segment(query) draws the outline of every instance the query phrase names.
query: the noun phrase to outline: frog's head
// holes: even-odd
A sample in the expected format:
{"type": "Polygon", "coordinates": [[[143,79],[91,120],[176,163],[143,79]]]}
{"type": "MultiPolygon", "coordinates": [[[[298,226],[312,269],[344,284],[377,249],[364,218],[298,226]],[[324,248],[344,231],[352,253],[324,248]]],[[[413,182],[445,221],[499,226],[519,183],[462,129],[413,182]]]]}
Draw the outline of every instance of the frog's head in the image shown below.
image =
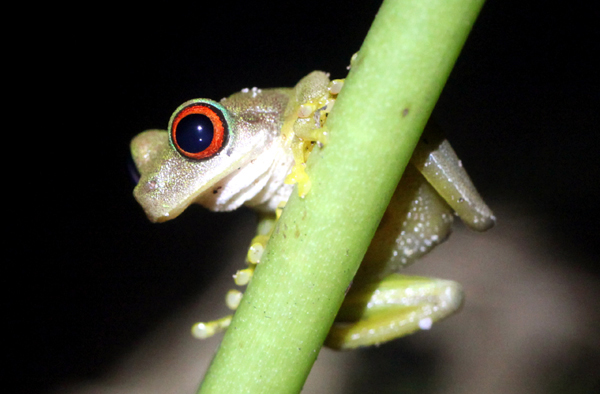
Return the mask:
{"type": "Polygon", "coordinates": [[[174,218],[192,203],[198,202],[217,210],[233,209],[238,206],[217,205],[220,197],[230,203],[232,192],[222,185],[237,171],[260,154],[261,148],[268,145],[267,136],[260,124],[240,111],[227,109],[225,105],[208,99],[195,99],[182,104],[173,114],[169,122],[168,131],[150,130],[137,135],[131,142],[131,152],[136,166],[140,174],[140,180],[134,190],[134,196],[142,206],[151,221],[160,222],[174,218]]]}

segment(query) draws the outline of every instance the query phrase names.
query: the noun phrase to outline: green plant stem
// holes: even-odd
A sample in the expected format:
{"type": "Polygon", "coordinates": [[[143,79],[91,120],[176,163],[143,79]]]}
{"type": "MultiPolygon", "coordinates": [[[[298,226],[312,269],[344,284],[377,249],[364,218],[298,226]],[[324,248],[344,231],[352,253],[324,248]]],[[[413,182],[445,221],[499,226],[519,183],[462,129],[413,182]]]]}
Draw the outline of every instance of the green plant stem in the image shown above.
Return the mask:
{"type": "Polygon", "coordinates": [[[385,0],[368,34],[327,123],[331,135],[328,145],[312,152],[307,171],[312,181],[312,190],[303,200],[295,192],[289,201],[242,301],[200,388],[198,393],[296,393],[300,392],[370,241],[458,55],[482,5],[484,0],[385,0]]]}

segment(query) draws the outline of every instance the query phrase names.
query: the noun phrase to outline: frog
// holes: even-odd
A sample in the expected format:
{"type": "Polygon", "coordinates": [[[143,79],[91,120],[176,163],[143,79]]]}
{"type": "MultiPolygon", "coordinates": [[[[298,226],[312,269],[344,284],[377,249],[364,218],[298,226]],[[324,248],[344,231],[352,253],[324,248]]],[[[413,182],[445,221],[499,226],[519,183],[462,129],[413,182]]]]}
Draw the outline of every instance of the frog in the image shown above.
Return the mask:
{"type": "MultiPolygon", "coordinates": [[[[131,141],[131,154],[140,177],[133,194],[152,223],[175,219],[192,204],[199,204],[212,211],[231,211],[243,206],[251,207],[259,213],[257,235],[251,240],[246,260],[247,267],[233,274],[235,285],[244,286],[249,283],[286,202],[296,188],[301,198],[311,192],[311,181],[305,164],[315,145],[327,150],[328,133],[327,118],[343,86],[344,79],[332,79],[324,71],[312,71],[291,88],[246,88],[218,101],[202,98],[186,101],[173,112],[166,130],[152,129],[139,134],[131,141]]],[[[395,191],[325,341],[325,345],[333,349],[344,350],[379,344],[419,331],[431,329],[433,323],[448,317],[460,309],[465,298],[461,284],[450,280],[404,275],[400,271],[446,240],[450,234],[454,217],[458,216],[471,229],[484,232],[494,225],[496,218],[476,189],[457,155],[439,128],[429,121],[395,191]]],[[[233,315],[229,315],[219,319],[195,324],[191,333],[198,338],[207,338],[227,329],[233,315]]],[[[238,290],[230,290],[226,296],[226,305],[233,310],[237,308],[244,293],[238,290]]]]}

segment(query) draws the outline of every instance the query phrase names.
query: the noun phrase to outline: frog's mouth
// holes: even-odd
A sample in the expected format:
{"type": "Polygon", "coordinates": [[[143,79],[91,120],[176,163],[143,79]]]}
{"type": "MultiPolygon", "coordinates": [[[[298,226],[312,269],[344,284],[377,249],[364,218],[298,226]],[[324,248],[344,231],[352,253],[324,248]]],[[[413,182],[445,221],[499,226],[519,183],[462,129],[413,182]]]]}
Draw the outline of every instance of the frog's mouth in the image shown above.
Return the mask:
{"type": "Polygon", "coordinates": [[[132,164],[130,171],[133,180],[137,181],[134,191],[134,196],[152,222],[162,222],[173,219],[180,214],[219,179],[217,161],[195,162],[182,157],[169,145],[168,132],[161,130],[150,130],[139,134],[131,141],[131,148],[132,164]]]}
{"type": "Polygon", "coordinates": [[[134,196],[143,208],[149,219],[154,222],[163,222],[175,218],[193,203],[198,203],[214,211],[228,211],[238,208],[262,187],[261,183],[264,173],[269,166],[269,155],[263,153],[257,159],[256,148],[252,143],[241,147],[235,151],[224,150],[209,160],[195,161],[183,157],[174,149],[170,145],[167,132],[159,130],[151,130],[140,134],[133,139],[131,145],[132,158],[136,168],[140,175],[139,181],[134,190],[134,196]]]}

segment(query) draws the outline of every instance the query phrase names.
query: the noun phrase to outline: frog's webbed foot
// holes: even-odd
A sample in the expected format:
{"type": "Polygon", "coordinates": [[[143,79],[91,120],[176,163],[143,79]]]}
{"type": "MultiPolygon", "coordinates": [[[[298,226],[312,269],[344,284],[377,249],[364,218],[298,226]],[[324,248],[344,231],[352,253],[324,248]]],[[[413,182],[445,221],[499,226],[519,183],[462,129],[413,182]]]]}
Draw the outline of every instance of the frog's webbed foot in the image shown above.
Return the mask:
{"type": "Polygon", "coordinates": [[[295,87],[295,96],[290,111],[286,116],[286,121],[282,129],[282,133],[286,139],[291,140],[290,144],[295,164],[285,182],[289,184],[298,183],[299,196],[304,197],[310,190],[311,185],[310,180],[305,170],[307,159],[315,144],[326,145],[329,137],[325,123],[328,115],[335,103],[337,95],[342,89],[344,81],[340,79],[331,81],[326,73],[315,71],[302,79],[295,87]]]}
{"type": "MultiPolygon", "coordinates": [[[[247,255],[246,261],[248,268],[237,271],[233,276],[235,284],[239,286],[247,285],[251,281],[256,265],[259,264],[264,250],[269,239],[274,230],[276,222],[280,216],[284,205],[278,207],[274,214],[262,214],[260,217],[256,235],[252,240],[247,255]]],[[[205,339],[224,331],[229,327],[233,315],[226,316],[209,322],[199,322],[193,325],[191,330],[193,336],[199,339],[205,339]]],[[[236,289],[228,290],[225,298],[225,302],[228,308],[232,310],[236,310],[240,303],[243,296],[242,292],[236,289]]]]}
{"type": "Polygon", "coordinates": [[[358,287],[353,287],[346,297],[326,340],[325,345],[334,349],[342,350],[378,344],[410,334],[416,331],[429,329],[433,323],[450,315],[460,308],[463,298],[462,287],[458,283],[440,279],[406,276],[398,274],[392,274],[377,284],[358,287]]]}

